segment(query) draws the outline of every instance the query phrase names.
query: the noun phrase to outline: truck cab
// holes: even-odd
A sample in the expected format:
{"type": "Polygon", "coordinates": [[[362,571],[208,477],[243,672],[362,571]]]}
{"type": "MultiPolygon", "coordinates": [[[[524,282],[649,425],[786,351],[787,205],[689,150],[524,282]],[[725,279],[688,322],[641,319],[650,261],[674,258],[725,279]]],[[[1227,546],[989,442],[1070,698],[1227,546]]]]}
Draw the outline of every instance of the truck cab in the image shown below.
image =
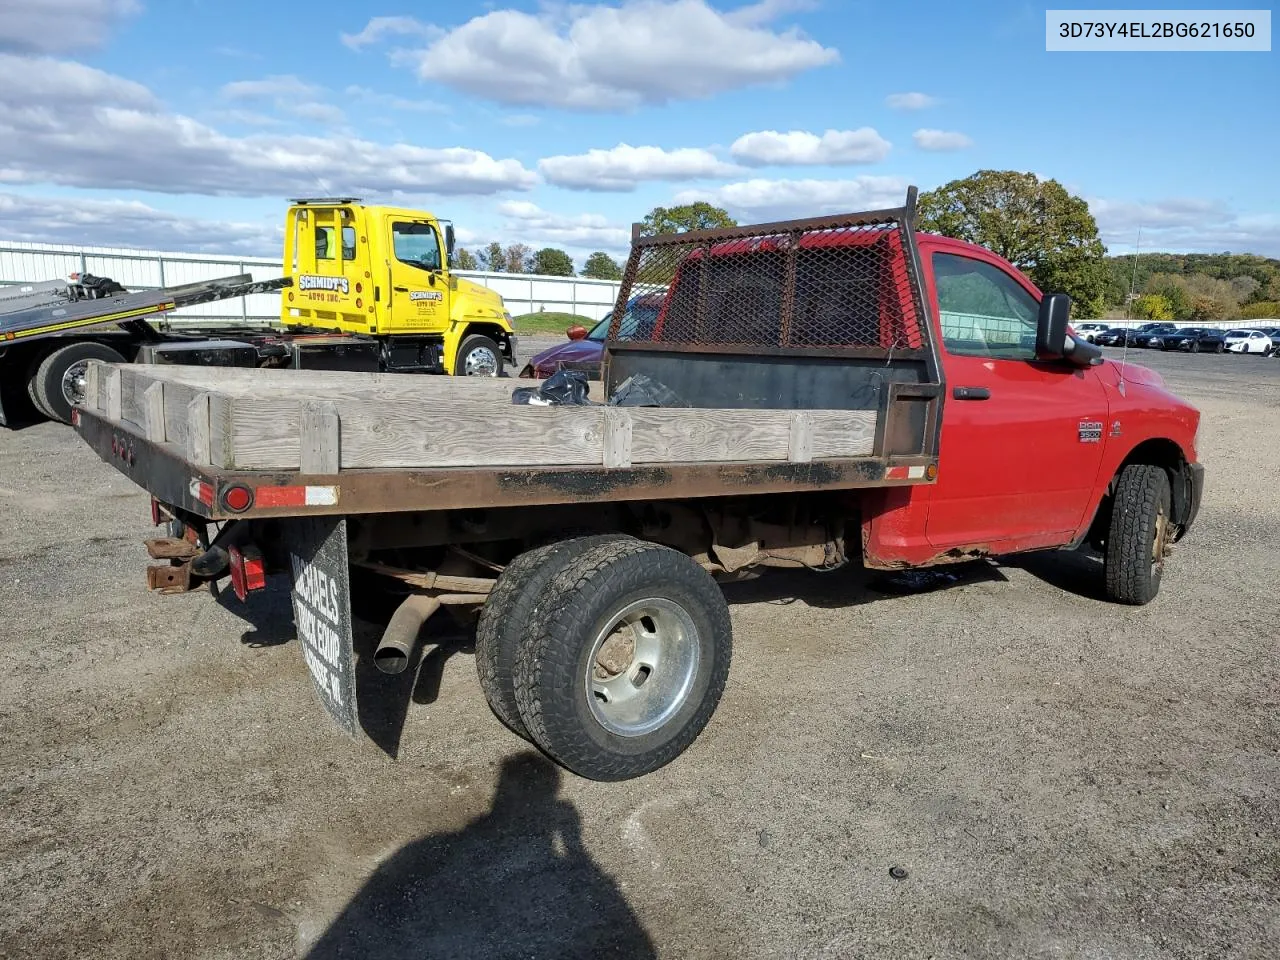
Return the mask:
{"type": "Polygon", "coordinates": [[[292,285],[282,292],[281,322],[289,331],[353,335],[386,339],[385,363],[388,369],[438,371],[458,375],[498,375],[504,359],[514,363],[515,339],[510,316],[499,294],[452,273],[449,260],[454,246],[453,228],[424,211],[362,204],[356,197],[293,200],[286,217],[284,263],[292,285]]]}

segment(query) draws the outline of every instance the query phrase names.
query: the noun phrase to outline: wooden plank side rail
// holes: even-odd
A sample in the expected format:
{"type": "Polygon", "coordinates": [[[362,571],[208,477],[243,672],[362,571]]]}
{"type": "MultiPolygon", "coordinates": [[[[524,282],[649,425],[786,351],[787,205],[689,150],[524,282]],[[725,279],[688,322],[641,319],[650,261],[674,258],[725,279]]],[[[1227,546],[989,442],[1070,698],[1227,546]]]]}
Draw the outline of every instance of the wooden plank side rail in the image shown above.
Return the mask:
{"type": "Polygon", "coordinates": [[[258,388],[253,378],[263,371],[233,371],[242,378],[230,384],[216,383],[221,372],[187,367],[174,377],[167,367],[93,365],[90,376],[101,409],[113,419],[132,424],[149,439],[178,446],[194,463],[246,470],[297,470],[314,475],[332,474],[342,469],[601,465],[615,469],[648,464],[739,462],[796,462],[871,456],[878,417],[876,411],[527,406],[510,404],[510,392],[518,383],[386,375],[386,386],[370,385],[370,375],[344,375],[342,384],[318,389],[315,379],[284,383],[278,370],[262,379],[271,383],[258,388]],[[419,391],[405,380],[450,384],[461,389],[419,391]],[[478,390],[464,384],[484,382],[478,390]]]}

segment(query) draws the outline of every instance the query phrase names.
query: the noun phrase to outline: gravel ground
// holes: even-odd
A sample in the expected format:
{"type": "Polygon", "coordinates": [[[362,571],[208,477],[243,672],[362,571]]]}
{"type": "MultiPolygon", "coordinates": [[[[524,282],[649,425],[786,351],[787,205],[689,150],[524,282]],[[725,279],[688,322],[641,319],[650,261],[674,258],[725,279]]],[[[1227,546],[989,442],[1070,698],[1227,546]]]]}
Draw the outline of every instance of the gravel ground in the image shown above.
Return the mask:
{"type": "Polygon", "coordinates": [[[1275,617],[1280,569],[1280,360],[1142,354],[1205,413],[1202,455],[1211,473],[1200,522],[1171,560],[1159,600],[1137,610],[1102,603],[1095,560],[1057,553],[953,570],[913,594],[895,593],[861,572],[772,576],[731,589],[736,656],[724,702],[701,739],[676,763],[637,782],[586,783],[543,762],[491,716],[479,691],[465,634],[439,633],[416,682],[386,685],[391,720],[404,716],[396,761],[370,742],[347,742],[320,710],[291,634],[286,593],[273,588],[246,609],[202,594],[163,598],[144,589],[147,498],[61,427],[45,424],[0,437],[0,957],[415,957],[1033,957],[1056,958],[1274,957],[1280,938],[1280,727],[1275,617]]]}

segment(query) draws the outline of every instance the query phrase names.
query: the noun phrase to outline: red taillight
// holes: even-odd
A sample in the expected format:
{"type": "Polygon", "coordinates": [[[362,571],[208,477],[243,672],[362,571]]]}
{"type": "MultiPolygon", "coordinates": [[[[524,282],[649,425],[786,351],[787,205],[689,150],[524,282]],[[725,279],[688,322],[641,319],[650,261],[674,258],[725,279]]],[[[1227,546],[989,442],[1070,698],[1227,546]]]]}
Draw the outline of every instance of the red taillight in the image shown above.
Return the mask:
{"type": "Polygon", "coordinates": [[[234,592],[239,600],[244,601],[249,593],[262,589],[266,586],[264,561],[257,547],[250,545],[242,548],[234,546],[229,549],[230,563],[230,576],[234,592]]]}
{"type": "Polygon", "coordinates": [[[224,490],[222,497],[224,508],[232,512],[242,512],[250,507],[253,501],[253,493],[248,487],[238,484],[230,486],[224,490]]]}
{"type": "Polygon", "coordinates": [[[355,285],[355,292],[358,294],[362,292],[362,284],[358,282],[355,285]]]}
{"type": "Polygon", "coordinates": [[[153,526],[158,526],[161,524],[162,520],[161,510],[159,502],[153,497],[151,499],[151,515],[153,526]]]}
{"type": "Polygon", "coordinates": [[[71,425],[76,428],[79,424],[80,416],[80,409],[74,406],[71,411],[71,425]]]}
{"type": "Polygon", "coordinates": [[[362,298],[357,297],[356,301],[356,305],[357,309],[361,308],[363,307],[362,298]]]}

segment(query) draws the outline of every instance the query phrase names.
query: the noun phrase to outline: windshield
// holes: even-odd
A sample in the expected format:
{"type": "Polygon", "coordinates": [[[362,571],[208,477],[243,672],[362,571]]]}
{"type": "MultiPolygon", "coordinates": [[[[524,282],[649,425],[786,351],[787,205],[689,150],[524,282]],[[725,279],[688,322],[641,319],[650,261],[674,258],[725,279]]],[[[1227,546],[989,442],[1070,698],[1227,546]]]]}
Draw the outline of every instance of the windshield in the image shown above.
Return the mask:
{"type": "Polygon", "coordinates": [[[1225,336],[1232,337],[1247,337],[1251,331],[1238,329],[1229,331],[1225,336]]]}
{"type": "MultiPolygon", "coordinates": [[[[625,314],[619,330],[619,339],[647,339],[651,334],[659,312],[659,306],[641,306],[632,304],[625,314]]],[[[602,342],[607,339],[612,317],[612,310],[589,331],[586,339],[598,342],[602,342]]]]}
{"type": "Polygon", "coordinates": [[[1191,327],[1185,327],[1177,330],[1176,333],[1180,335],[1198,335],[1200,332],[1199,328],[1191,327]]]}

